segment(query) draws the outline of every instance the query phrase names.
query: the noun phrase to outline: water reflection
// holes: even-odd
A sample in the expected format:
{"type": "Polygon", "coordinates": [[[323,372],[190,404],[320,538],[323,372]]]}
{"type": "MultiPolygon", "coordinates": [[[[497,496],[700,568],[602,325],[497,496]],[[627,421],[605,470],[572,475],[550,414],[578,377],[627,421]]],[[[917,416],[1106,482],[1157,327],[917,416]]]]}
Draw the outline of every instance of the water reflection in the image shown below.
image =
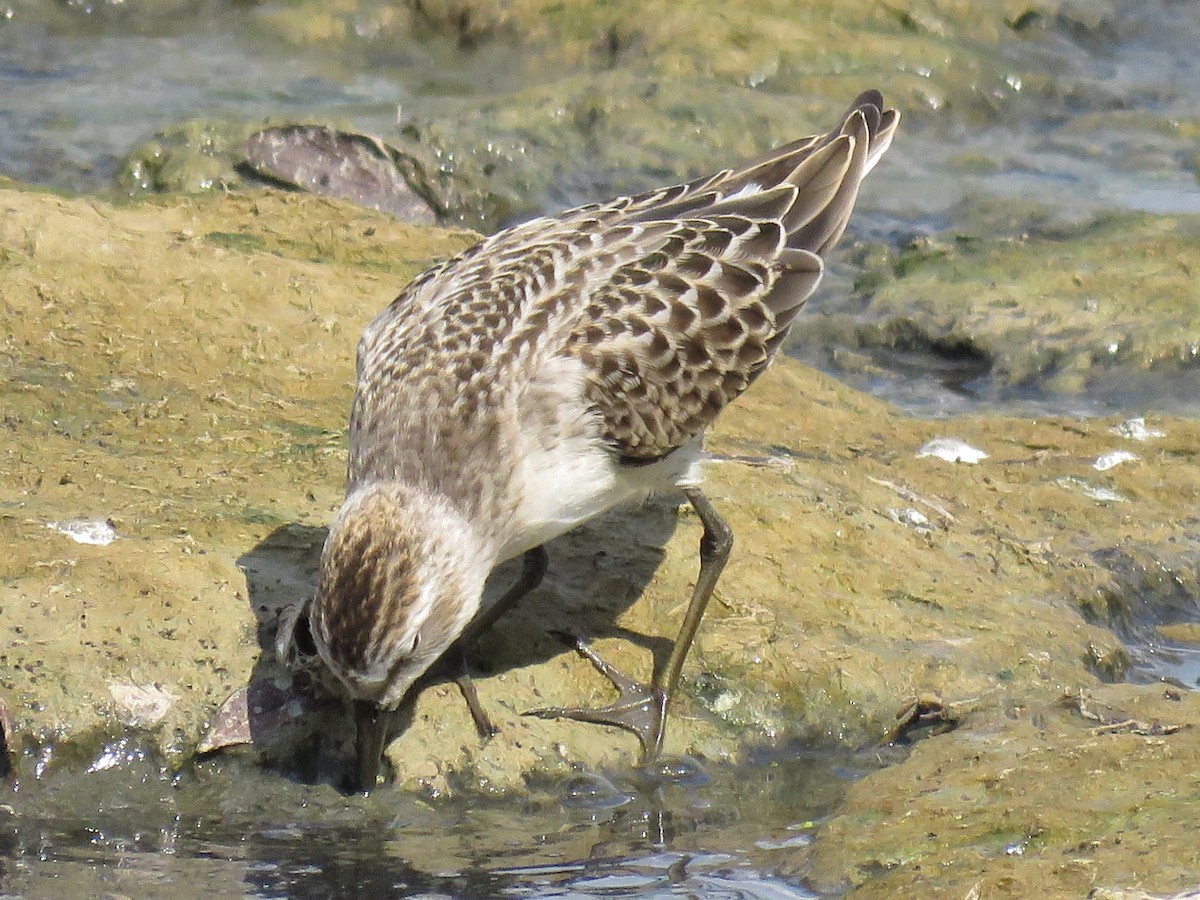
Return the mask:
{"type": "Polygon", "coordinates": [[[397,789],[348,798],[327,787],[290,783],[244,762],[207,763],[173,776],[143,754],[129,755],[121,765],[87,775],[65,765],[35,779],[30,759],[18,761],[22,775],[5,790],[0,822],[0,891],[19,896],[87,896],[96,894],[285,897],[417,896],[434,897],[566,897],[589,896],[791,898],[816,896],[795,879],[774,874],[786,862],[789,872],[801,871],[818,819],[831,811],[851,780],[877,765],[873,757],[780,756],[776,753],[735,771],[718,768],[712,779],[652,786],[621,773],[598,774],[629,801],[616,807],[570,801],[575,779],[547,781],[518,798],[459,798],[429,803],[397,789]]]}

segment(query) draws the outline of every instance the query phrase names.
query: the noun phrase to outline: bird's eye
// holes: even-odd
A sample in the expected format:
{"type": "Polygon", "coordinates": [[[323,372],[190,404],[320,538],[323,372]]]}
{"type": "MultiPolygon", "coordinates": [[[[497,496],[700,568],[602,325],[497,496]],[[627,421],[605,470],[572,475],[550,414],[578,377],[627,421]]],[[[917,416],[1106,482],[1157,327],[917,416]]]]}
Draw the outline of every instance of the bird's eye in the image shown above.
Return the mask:
{"type": "Polygon", "coordinates": [[[421,634],[418,632],[414,637],[409,651],[410,655],[415,653],[421,642],[421,634]]]}

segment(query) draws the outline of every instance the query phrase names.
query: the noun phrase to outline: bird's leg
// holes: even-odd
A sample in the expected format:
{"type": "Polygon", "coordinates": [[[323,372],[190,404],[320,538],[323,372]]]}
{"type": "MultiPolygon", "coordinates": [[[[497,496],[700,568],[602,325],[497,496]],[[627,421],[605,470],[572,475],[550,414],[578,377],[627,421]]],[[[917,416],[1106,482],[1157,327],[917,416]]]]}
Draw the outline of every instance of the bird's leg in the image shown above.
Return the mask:
{"type": "Polygon", "coordinates": [[[654,677],[649,685],[633,680],[602,660],[582,639],[575,639],[575,648],[617,688],[619,695],[615,702],[601,708],[561,707],[532,710],[527,714],[547,718],[565,718],[620,727],[637,734],[642,746],[641,766],[653,763],[660,753],[665,733],[667,706],[677,686],[683,665],[694,639],[705,610],[730,553],[733,541],[732,532],[704,494],[696,487],[683,491],[702,522],[704,529],[700,542],[700,569],[689,605],[666,667],[654,677]]]}
{"type": "Polygon", "coordinates": [[[498,729],[494,725],[483,708],[476,688],[467,668],[465,652],[462,648],[451,650],[451,658],[444,657],[447,665],[452,666],[456,674],[453,679],[467,705],[478,734],[482,738],[488,738],[498,733],[498,729]]]}
{"type": "Polygon", "coordinates": [[[477,615],[469,624],[462,634],[443,654],[437,666],[438,672],[450,675],[458,687],[469,709],[478,733],[482,737],[489,737],[498,733],[479,701],[478,693],[468,671],[466,660],[466,653],[480,636],[489,629],[525,595],[539,586],[547,570],[548,556],[543,546],[539,546],[524,553],[522,571],[517,581],[491,606],[477,615]]]}

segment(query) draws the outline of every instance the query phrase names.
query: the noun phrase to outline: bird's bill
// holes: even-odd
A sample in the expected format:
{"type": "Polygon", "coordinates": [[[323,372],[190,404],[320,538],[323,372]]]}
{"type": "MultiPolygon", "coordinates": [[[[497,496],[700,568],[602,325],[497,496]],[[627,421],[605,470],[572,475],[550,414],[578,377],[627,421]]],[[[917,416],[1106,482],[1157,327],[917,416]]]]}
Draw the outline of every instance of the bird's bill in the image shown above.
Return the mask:
{"type": "Polygon", "coordinates": [[[382,709],[374,702],[356,699],[353,703],[353,710],[356,728],[356,758],[350,788],[354,791],[370,791],[375,787],[379,772],[390,719],[388,712],[382,709]]]}

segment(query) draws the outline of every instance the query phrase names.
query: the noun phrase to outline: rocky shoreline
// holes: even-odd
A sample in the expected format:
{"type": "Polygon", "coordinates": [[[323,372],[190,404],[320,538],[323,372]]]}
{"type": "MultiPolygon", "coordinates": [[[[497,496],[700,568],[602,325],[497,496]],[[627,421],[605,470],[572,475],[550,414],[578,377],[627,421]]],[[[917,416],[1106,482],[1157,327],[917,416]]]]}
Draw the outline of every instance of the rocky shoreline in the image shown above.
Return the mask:
{"type": "MultiPolygon", "coordinates": [[[[941,421],[912,419],[791,360],[781,360],[710,435],[709,492],[736,532],[734,553],[690,660],[666,748],[718,765],[735,764],[748,746],[799,740],[811,746],[867,746],[915,728],[910,756],[861,780],[796,863],[814,883],[885,897],[919,886],[924,896],[960,896],[974,887],[1018,896],[1134,884],[1163,892],[1194,885],[1200,862],[1189,824],[1200,797],[1200,692],[1138,675],[1138,654],[1197,635],[1200,422],[1176,417],[1090,419],[971,416],[941,421]],[[988,455],[971,464],[917,453],[935,438],[955,439],[988,455]],[[1124,453],[1109,469],[1097,460],[1124,453]]],[[[0,275],[4,428],[0,442],[0,609],[0,694],[9,712],[3,728],[18,782],[87,767],[122,734],[156,747],[168,768],[188,765],[226,697],[247,684],[278,684],[282,672],[267,650],[279,609],[310,589],[324,527],[340,501],[355,341],[364,323],[427,263],[471,244],[472,233],[409,226],[339,202],[292,194],[159,199],[117,205],[60,196],[0,185],[0,275]]],[[[607,686],[550,631],[585,630],[616,665],[643,672],[673,634],[697,564],[698,524],[665,499],[636,512],[611,515],[553,544],[547,582],[483,640],[474,656],[480,695],[502,733],[481,743],[452,684],[425,690],[409,728],[388,748],[398,791],[519,793],[525,779],[626,766],[635,750],[631,736],[583,725],[521,717],[526,708],[597,699],[607,686]]],[[[264,725],[257,751],[218,759],[218,765],[322,766],[339,754],[340,713],[330,711],[264,725]]],[[[1185,291],[1191,256],[1159,275],[1185,291]]]]}

